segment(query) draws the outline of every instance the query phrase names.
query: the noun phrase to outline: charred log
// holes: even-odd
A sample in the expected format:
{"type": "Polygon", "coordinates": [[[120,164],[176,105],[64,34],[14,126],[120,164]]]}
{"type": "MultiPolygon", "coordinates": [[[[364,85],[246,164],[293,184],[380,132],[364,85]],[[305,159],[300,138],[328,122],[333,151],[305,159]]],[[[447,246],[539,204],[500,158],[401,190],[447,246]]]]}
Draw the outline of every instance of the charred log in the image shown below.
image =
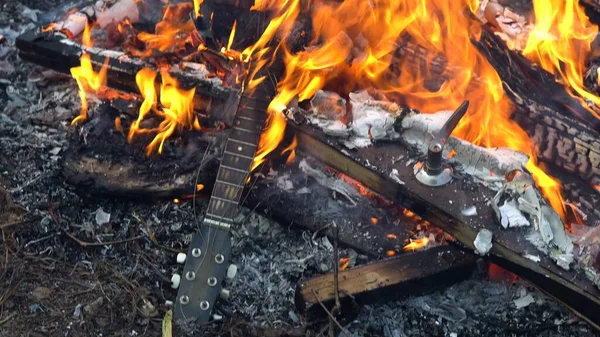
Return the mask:
{"type": "Polygon", "coordinates": [[[403,155],[409,150],[397,144],[381,143],[374,147],[356,150],[350,154],[342,154],[343,145],[321,133],[309,128],[290,125],[298,138],[299,147],[313,156],[350,176],[398,204],[415,212],[424,219],[444,230],[465,246],[474,249],[474,241],[480,229],[485,228],[493,233],[493,246],[489,252],[490,256],[494,262],[525,278],[571,308],[596,327],[600,327],[600,310],[600,291],[583,275],[573,270],[567,271],[559,267],[547,256],[540,254],[538,263],[523,256],[537,250],[529,241],[522,239],[522,231],[504,231],[496,222],[492,208],[486,203],[493,198],[493,191],[480,188],[467,178],[456,180],[444,186],[433,189],[418,182],[414,175],[413,167],[402,162],[393,162],[389,159],[403,155]],[[463,213],[463,209],[468,206],[474,206],[477,210],[477,215],[469,216],[463,213]],[[400,185],[396,179],[404,183],[400,185]],[[370,168],[364,167],[368,164],[370,168]]]}
{"type": "MultiPolygon", "coordinates": [[[[339,272],[339,286],[342,305],[347,305],[351,298],[359,304],[379,303],[396,299],[407,296],[418,296],[427,292],[439,290],[441,286],[447,286],[460,281],[469,276],[475,265],[475,256],[450,245],[432,248],[424,251],[400,255],[396,257],[345,270],[339,272]]],[[[334,302],[334,288],[333,273],[324,274],[300,282],[297,287],[295,300],[297,309],[302,312],[316,313],[321,311],[320,302],[329,307],[334,302]]]]}
{"type": "MultiPolygon", "coordinates": [[[[87,195],[148,200],[173,199],[187,200],[196,197],[199,203],[206,203],[215,180],[219,162],[217,157],[211,155],[222,145],[191,134],[186,135],[186,140],[179,142],[180,150],[167,148],[165,155],[151,158],[144,157],[142,144],[127,145],[122,135],[114,134],[109,137],[104,136],[111,129],[103,129],[105,133],[95,134],[93,130],[88,134],[87,144],[77,139],[71,139],[70,148],[63,165],[63,174],[66,182],[87,195]],[[198,184],[204,185],[200,190],[198,184]]],[[[326,182],[317,180],[296,167],[281,167],[277,176],[265,179],[255,179],[243,194],[242,202],[245,206],[265,214],[284,225],[303,228],[332,237],[330,224],[342,218],[349,220],[340,227],[340,242],[370,256],[377,257],[384,256],[386,251],[400,251],[409,233],[418,223],[404,216],[393,205],[355,193],[351,195],[344,193],[351,187],[333,176],[326,182]],[[376,226],[372,223],[372,219],[378,219],[376,226]]],[[[311,163],[314,169],[326,173],[325,167],[317,163],[311,163]]],[[[258,171],[257,176],[265,175],[258,171]]]]}
{"type": "MultiPolygon", "coordinates": [[[[19,56],[23,59],[62,73],[69,74],[71,68],[79,66],[81,54],[85,51],[89,55],[93,65],[99,69],[107,62],[107,86],[128,93],[139,95],[135,79],[136,74],[143,68],[156,69],[153,65],[142,61],[129,58],[123,53],[93,48],[86,48],[56,34],[38,32],[34,30],[25,33],[18,38],[16,42],[19,52],[19,56]]],[[[222,121],[230,125],[233,119],[237,102],[238,89],[222,86],[218,79],[210,79],[204,78],[207,74],[205,66],[200,65],[188,64],[186,70],[179,68],[171,69],[170,73],[180,81],[180,85],[185,89],[195,88],[194,106],[196,110],[206,112],[210,118],[222,121]]],[[[157,87],[161,83],[157,77],[157,87]]]]}
{"type": "MultiPolygon", "coordinates": [[[[577,175],[587,182],[590,187],[597,187],[600,183],[600,121],[592,115],[589,110],[582,105],[582,101],[569,95],[553,76],[534,65],[518,53],[508,49],[502,40],[484,28],[480,40],[472,42],[484,54],[497,71],[503,81],[505,92],[515,105],[515,109],[512,118],[525,130],[536,145],[536,154],[539,160],[555,168],[577,175]]],[[[418,72],[427,75],[430,90],[436,91],[443,82],[456,76],[457,70],[452,67],[443,55],[435,53],[410,41],[408,36],[400,43],[395,55],[397,59],[418,65],[418,72]]],[[[475,76],[470,85],[475,86],[482,86],[483,80],[475,76]]]]}

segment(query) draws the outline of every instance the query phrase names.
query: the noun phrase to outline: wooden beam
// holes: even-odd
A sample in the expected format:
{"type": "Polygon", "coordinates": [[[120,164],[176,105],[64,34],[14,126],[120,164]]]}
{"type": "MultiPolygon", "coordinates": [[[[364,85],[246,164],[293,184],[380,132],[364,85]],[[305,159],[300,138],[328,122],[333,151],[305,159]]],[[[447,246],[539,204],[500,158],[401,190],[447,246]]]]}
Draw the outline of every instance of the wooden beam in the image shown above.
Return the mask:
{"type": "MultiPolygon", "coordinates": [[[[360,304],[380,303],[406,296],[414,296],[449,285],[469,277],[475,266],[475,256],[452,245],[432,247],[427,250],[399,255],[399,256],[344,270],[339,272],[339,283],[340,299],[344,302],[352,298],[360,304]]],[[[297,285],[295,300],[297,308],[301,312],[319,310],[319,301],[328,306],[332,305],[334,298],[334,276],[332,272],[302,281],[297,285]]]]}
{"type": "MultiPolygon", "coordinates": [[[[83,52],[89,54],[93,66],[98,70],[107,62],[107,86],[134,95],[140,95],[135,79],[136,74],[143,68],[157,69],[154,65],[143,61],[127,57],[124,53],[92,47],[88,48],[74,42],[59,33],[43,33],[38,30],[31,30],[18,37],[16,43],[19,50],[19,57],[26,60],[65,74],[70,74],[70,68],[80,66],[80,59],[83,52]]],[[[231,126],[237,106],[239,89],[223,86],[218,79],[209,79],[195,75],[192,69],[183,70],[177,69],[171,69],[170,74],[179,80],[181,86],[185,89],[195,88],[194,106],[197,111],[206,112],[209,118],[222,121],[231,126]]],[[[156,80],[157,89],[160,84],[159,75],[156,80]]]]}
{"type": "Polygon", "coordinates": [[[479,230],[486,228],[494,233],[493,246],[489,254],[496,262],[518,275],[522,275],[541,289],[547,289],[550,294],[574,310],[593,326],[600,327],[600,291],[584,275],[573,270],[566,271],[557,266],[549,257],[540,252],[524,238],[524,231],[518,229],[504,230],[497,222],[491,208],[486,203],[493,198],[493,191],[480,187],[465,188],[466,181],[455,179],[449,184],[441,187],[433,188],[420,184],[414,176],[413,167],[402,162],[392,162],[390,158],[396,158],[407,153],[408,149],[397,143],[383,143],[367,148],[358,149],[348,155],[341,153],[342,146],[334,139],[329,138],[320,132],[309,127],[288,124],[289,131],[295,133],[300,149],[318,158],[325,163],[361,182],[370,188],[402,206],[412,210],[428,221],[444,230],[468,248],[474,249],[474,241],[479,230]],[[469,217],[462,214],[462,209],[474,205],[477,210],[477,216],[469,217]],[[398,171],[398,178],[405,183],[401,185],[388,176],[394,168],[398,171]],[[523,256],[527,254],[539,255],[541,262],[535,262],[523,256]],[[365,167],[368,161],[371,168],[365,167]]]}
{"type": "MultiPolygon", "coordinates": [[[[360,196],[353,204],[340,198],[336,200],[331,186],[324,186],[293,166],[277,168],[280,176],[287,176],[286,180],[293,186],[292,190],[282,189],[274,180],[256,179],[244,193],[243,205],[264,214],[288,228],[299,227],[334,238],[330,226],[335,220],[340,228],[340,242],[372,257],[381,258],[389,250],[399,251],[417,223],[399,214],[398,208],[378,204],[376,200],[360,196]],[[309,193],[296,193],[304,187],[309,193]],[[372,218],[378,219],[374,225],[372,218]]],[[[189,154],[181,158],[141,158],[135,155],[136,151],[116,134],[111,136],[115,146],[97,146],[98,139],[90,132],[86,143],[78,147],[72,143],[63,163],[63,174],[67,183],[79,189],[81,193],[111,197],[148,200],[161,199],[171,200],[177,198],[184,200],[191,198],[196,190],[196,183],[204,184],[204,188],[196,194],[200,198],[208,199],[216,176],[217,158],[204,160],[204,169],[197,173],[204,151],[202,146],[193,155],[189,154]]],[[[314,169],[326,171],[318,161],[312,161],[311,165],[314,169]]],[[[304,158],[303,153],[297,153],[298,160],[304,158]]]]}

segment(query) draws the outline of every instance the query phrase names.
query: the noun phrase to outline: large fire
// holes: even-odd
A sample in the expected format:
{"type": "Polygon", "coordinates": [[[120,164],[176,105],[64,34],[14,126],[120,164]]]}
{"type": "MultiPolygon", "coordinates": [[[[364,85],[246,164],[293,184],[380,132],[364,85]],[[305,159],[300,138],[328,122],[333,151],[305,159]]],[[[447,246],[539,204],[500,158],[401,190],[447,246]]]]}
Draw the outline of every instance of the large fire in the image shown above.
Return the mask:
{"type": "MultiPolygon", "coordinates": [[[[470,112],[462,120],[453,135],[486,147],[507,147],[519,150],[529,155],[531,159],[527,165],[552,205],[560,214],[564,214],[559,183],[537,166],[532,143],[527,135],[510,117],[512,110],[511,103],[503,91],[501,80],[496,71],[471,43],[471,39],[478,36],[481,26],[466,16],[465,11],[475,12],[479,5],[479,0],[459,0],[455,1],[437,0],[377,0],[371,1],[347,0],[340,3],[326,1],[315,1],[311,8],[313,41],[306,50],[295,54],[288,50],[283,42],[279,47],[284,51],[286,69],[284,78],[280,80],[277,95],[269,108],[271,119],[277,121],[272,135],[268,135],[270,147],[261,144],[261,150],[271,150],[281,139],[285,125],[281,112],[296,96],[300,100],[310,99],[319,89],[335,87],[336,91],[346,93],[359,88],[374,87],[402,99],[407,105],[428,113],[453,109],[466,99],[471,101],[470,112]],[[436,54],[442,54],[457,71],[455,77],[447,81],[435,92],[426,87],[427,71],[423,72],[419,67],[394,57],[394,53],[401,38],[406,38],[436,54]],[[393,76],[389,76],[392,64],[399,69],[393,76]],[[481,80],[481,85],[472,85],[476,76],[481,80]]],[[[270,25],[265,34],[270,39],[273,34],[269,28],[278,29],[282,36],[289,35],[293,26],[288,23],[294,20],[300,12],[299,0],[267,1],[261,5],[279,9],[280,14],[270,25]]]]}
{"type": "MultiPolygon", "coordinates": [[[[591,50],[591,44],[598,34],[598,26],[592,24],[577,0],[553,0],[543,1],[534,1],[535,25],[529,34],[523,54],[546,70],[562,79],[567,90],[575,97],[581,97],[594,103],[594,105],[600,106],[600,98],[586,90],[583,84],[583,77],[585,70],[585,63],[591,50]]],[[[600,118],[599,114],[594,109],[588,109],[595,117],[600,118]]],[[[583,106],[588,106],[584,102],[583,106]]]]}
{"type": "MultiPolygon", "coordinates": [[[[481,24],[472,18],[481,5],[479,0],[347,0],[343,1],[257,0],[251,10],[268,10],[275,14],[263,34],[256,43],[240,52],[232,51],[234,31],[222,47],[222,52],[230,58],[237,57],[248,64],[244,91],[253,90],[266,77],[257,75],[262,67],[268,67],[276,50],[284,55],[285,75],[277,84],[277,94],[269,106],[268,127],[261,137],[254,167],[261,163],[267,154],[275,149],[282,140],[286,124],[282,112],[292,100],[308,100],[320,89],[334,90],[342,94],[365,88],[376,88],[398,102],[427,113],[453,109],[466,99],[471,100],[470,109],[453,134],[478,145],[489,147],[507,147],[522,151],[530,156],[527,166],[556,211],[564,215],[559,183],[544,172],[537,164],[532,143],[525,132],[510,118],[513,107],[503,90],[501,79],[495,70],[471,42],[480,35],[481,24]],[[455,71],[455,76],[447,80],[437,89],[432,89],[428,82],[429,70],[399,57],[396,52],[402,41],[409,41],[430,51],[432,56],[443,55],[455,71]],[[311,42],[302,52],[293,53],[285,43],[292,33],[300,13],[308,13],[312,17],[311,42]]],[[[535,25],[528,38],[524,54],[545,69],[560,77],[573,93],[600,105],[600,99],[583,88],[584,61],[590,49],[590,43],[599,30],[589,22],[576,0],[534,0],[535,25]]],[[[178,89],[177,83],[164,69],[160,71],[162,82],[160,94],[155,93],[154,84],[158,72],[146,69],[137,74],[137,83],[144,100],[137,119],[128,131],[130,140],[138,133],[152,132],[156,134],[147,152],[161,152],[164,141],[180,128],[200,128],[191,103],[194,92],[178,89]],[[163,119],[159,127],[149,130],[141,128],[140,124],[151,111],[163,119]]],[[[138,54],[147,56],[151,50],[172,51],[195,41],[188,39],[195,28],[192,19],[183,19],[182,11],[192,11],[198,18],[203,0],[195,0],[184,6],[168,6],[162,21],[157,25],[155,34],[139,33],[138,37],[147,47],[138,54]]],[[[82,115],[75,120],[85,119],[85,92],[93,92],[105,82],[105,73],[95,73],[84,53],[81,60],[82,66],[72,70],[82,93],[82,115]]],[[[207,47],[197,44],[198,51],[207,47]]]]}

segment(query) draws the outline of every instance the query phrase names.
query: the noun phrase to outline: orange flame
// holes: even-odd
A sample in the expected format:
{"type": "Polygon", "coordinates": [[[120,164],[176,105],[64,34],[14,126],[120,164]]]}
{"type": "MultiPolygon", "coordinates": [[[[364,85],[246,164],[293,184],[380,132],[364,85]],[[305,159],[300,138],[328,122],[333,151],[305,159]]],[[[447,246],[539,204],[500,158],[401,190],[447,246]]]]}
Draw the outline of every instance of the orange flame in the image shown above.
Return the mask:
{"type": "Polygon", "coordinates": [[[154,49],[161,52],[170,51],[176,51],[184,48],[185,43],[191,41],[191,32],[195,31],[195,26],[193,22],[189,17],[188,13],[201,3],[201,0],[195,0],[193,9],[190,3],[183,3],[170,5],[166,7],[162,20],[156,24],[155,30],[155,34],[140,32],[137,38],[145,44],[145,51],[140,51],[132,50],[130,51],[134,56],[147,57],[152,56],[154,49]]]}
{"type": "Polygon", "coordinates": [[[180,89],[178,81],[170,75],[167,68],[162,68],[160,71],[162,82],[160,88],[160,98],[161,108],[157,109],[157,96],[154,85],[157,72],[151,69],[144,68],[136,74],[136,81],[138,88],[144,99],[139,112],[138,119],[131,125],[128,137],[130,142],[136,134],[149,133],[157,133],[146,149],[146,154],[149,155],[156,150],[160,154],[162,154],[164,142],[178,129],[191,129],[200,130],[200,125],[194,110],[193,101],[195,92],[195,88],[188,90],[180,89]],[[144,129],[140,128],[140,124],[151,110],[163,119],[157,128],[149,129],[144,129]]]}
{"type": "Polygon", "coordinates": [[[339,263],[339,270],[342,271],[346,269],[350,264],[350,259],[346,257],[341,257],[339,263]]]}
{"type": "MultiPolygon", "coordinates": [[[[583,78],[585,70],[586,59],[591,50],[591,44],[598,34],[598,26],[592,24],[577,0],[534,0],[535,26],[529,34],[523,54],[546,70],[562,79],[566,88],[573,96],[578,95],[592,102],[596,105],[600,105],[600,98],[586,90],[583,84],[583,78]]],[[[600,116],[596,111],[588,109],[596,118],[600,118],[600,116]]],[[[583,107],[587,107],[584,101],[583,107]]]]}
{"type": "MultiPolygon", "coordinates": [[[[306,50],[294,54],[283,44],[292,31],[294,20],[300,12],[299,0],[263,0],[256,3],[255,8],[268,8],[278,13],[257,43],[241,53],[246,61],[252,56],[266,55],[267,43],[278,34],[282,42],[276,47],[284,53],[285,74],[278,84],[278,93],[269,106],[269,128],[262,134],[256,163],[262,162],[265,154],[273,150],[282,139],[285,124],[282,111],[293,99],[306,100],[326,86],[342,93],[347,93],[358,88],[375,87],[403,101],[407,105],[427,113],[453,109],[466,99],[471,100],[470,110],[452,134],[478,145],[489,147],[508,147],[527,153],[531,159],[526,165],[553,206],[563,216],[559,184],[536,165],[532,144],[528,136],[510,117],[513,106],[504,93],[500,77],[484,56],[470,43],[480,35],[481,25],[463,14],[465,10],[477,11],[479,0],[374,0],[370,1],[348,0],[342,2],[316,1],[311,4],[312,28],[313,40],[306,50]],[[436,91],[427,87],[428,70],[397,58],[395,54],[401,40],[410,37],[410,41],[429,50],[432,56],[443,55],[453,67],[456,76],[447,80],[436,91]]],[[[260,60],[262,67],[269,60],[260,60]]]]}
{"type": "Polygon", "coordinates": [[[236,33],[237,21],[238,20],[234,21],[231,32],[229,37],[227,46],[226,50],[228,51],[231,50],[232,45],[233,45],[235,35],[236,33]]]}
{"type": "Polygon", "coordinates": [[[427,247],[429,242],[428,238],[424,237],[424,238],[415,239],[411,239],[409,244],[408,244],[403,247],[403,251],[407,252],[410,251],[415,251],[423,249],[427,247]]]}
{"type": "MultiPolygon", "coordinates": [[[[99,72],[95,72],[91,60],[90,55],[84,52],[80,59],[80,66],[71,68],[70,72],[72,76],[76,81],[79,89],[78,93],[81,100],[81,106],[80,115],[73,119],[71,126],[86,119],[87,119],[88,103],[87,98],[87,93],[97,93],[100,89],[106,85],[106,75],[107,73],[108,57],[99,72]]],[[[83,33],[82,42],[85,47],[92,47],[91,34],[91,28],[87,22],[83,33]]]]}
{"type": "Polygon", "coordinates": [[[195,0],[193,1],[194,7],[194,13],[196,17],[200,16],[201,14],[201,5],[203,2],[203,0],[195,0]]]}

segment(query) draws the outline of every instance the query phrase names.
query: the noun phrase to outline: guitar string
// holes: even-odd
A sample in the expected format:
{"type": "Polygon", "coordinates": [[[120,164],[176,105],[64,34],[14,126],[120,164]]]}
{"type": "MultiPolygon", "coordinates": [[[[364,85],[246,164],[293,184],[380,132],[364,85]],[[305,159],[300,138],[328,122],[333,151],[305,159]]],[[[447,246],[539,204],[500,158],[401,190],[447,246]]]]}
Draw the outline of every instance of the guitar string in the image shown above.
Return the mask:
{"type": "MultiPolygon", "coordinates": [[[[256,180],[254,180],[251,185],[246,195],[242,198],[242,194],[238,199],[238,203],[234,207],[230,207],[231,216],[232,215],[236,212],[239,205],[239,202],[241,198],[242,200],[243,198],[242,203],[246,200],[250,193],[253,187],[256,183],[256,180]]],[[[199,230],[202,240],[202,234],[197,220],[196,205],[196,189],[195,187],[194,194],[193,206],[194,208],[194,217],[196,224],[198,230],[199,230]]],[[[212,226],[209,226],[208,232],[208,242],[209,242],[208,246],[210,249],[210,246],[214,244],[214,240],[216,240],[216,236],[217,232],[215,228],[214,232],[215,232],[213,237],[211,239],[211,236],[212,226]]],[[[277,79],[273,80],[272,74],[269,72],[268,68],[266,69],[269,79],[273,85],[273,89],[274,93],[276,90],[277,84],[277,79]]],[[[242,180],[236,185],[240,186],[247,181],[248,177],[251,174],[250,167],[247,174],[246,172],[242,177],[242,180]]],[[[199,268],[204,262],[204,258],[210,254],[207,253],[211,251],[212,250],[208,249],[206,254],[204,254],[203,259],[200,264],[196,270],[196,272],[197,272],[199,268]]],[[[226,148],[228,143],[229,139],[228,139],[223,148],[223,152],[220,154],[222,155],[226,148]]],[[[196,177],[196,187],[198,183],[199,173],[199,171],[196,177]]],[[[217,173],[217,177],[219,176],[219,172],[220,172],[221,167],[220,165],[217,173]]],[[[242,87],[242,94],[240,94],[240,101],[242,96],[244,87],[243,89],[242,87]]],[[[264,130],[266,126],[261,129],[261,135],[264,130]]],[[[214,259],[209,259],[210,263],[212,264],[212,262],[217,262],[215,261],[211,261],[214,259]]],[[[182,310],[182,314],[186,319],[185,314],[184,314],[182,310]]],[[[260,137],[257,143],[257,148],[258,146],[258,142],[260,142],[260,137]]],[[[239,193],[243,193],[243,188],[239,193]]],[[[263,167],[260,168],[261,172],[262,172],[263,167]]],[[[238,101],[238,109],[239,107],[239,99],[238,101]]],[[[226,244],[225,240],[222,244],[226,244]]],[[[208,206],[209,208],[210,206],[210,201],[208,206]]],[[[223,216],[222,215],[221,220],[223,220],[223,216]]],[[[255,156],[256,154],[256,148],[255,150],[255,156]]],[[[251,166],[252,164],[253,160],[250,164],[251,166]]],[[[207,150],[208,152],[208,148],[207,146],[207,150]]],[[[232,247],[229,248],[232,249],[232,247]]],[[[204,161],[204,156],[203,159],[204,161]]]]}
{"type": "MultiPolygon", "coordinates": [[[[208,227],[207,240],[203,237],[202,233],[198,227],[201,240],[207,243],[206,253],[201,255],[203,256],[194,272],[197,273],[201,266],[204,264],[207,257],[211,256],[208,261],[211,265],[217,261],[213,261],[212,255],[217,255],[211,253],[213,250],[212,246],[214,245],[216,238],[217,233],[217,229],[210,225],[208,227]],[[212,234],[214,231],[214,235],[212,234]]],[[[228,139],[222,149],[219,157],[223,159],[224,151],[226,150],[229,139],[228,139]]],[[[245,182],[249,174],[250,173],[245,173],[242,177],[241,181],[236,185],[240,185],[245,182]]],[[[180,305],[182,317],[187,318],[184,312],[182,307],[180,305]]],[[[235,213],[237,207],[230,207],[231,213],[235,213]]],[[[218,178],[221,171],[221,165],[220,164],[217,174],[218,178]]],[[[207,212],[210,208],[212,203],[210,201],[207,210],[207,212]]],[[[220,217],[220,221],[223,221],[225,214],[220,217]]],[[[197,212],[194,215],[197,224],[197,212]]],[[[194,208],[195,206],[195,198],[194,200],[194,208]]],[[[243,191],[238,192],[243,194],[243,191]]],[[[226,242],[221,243],[225,244],[226,242]]]]}

